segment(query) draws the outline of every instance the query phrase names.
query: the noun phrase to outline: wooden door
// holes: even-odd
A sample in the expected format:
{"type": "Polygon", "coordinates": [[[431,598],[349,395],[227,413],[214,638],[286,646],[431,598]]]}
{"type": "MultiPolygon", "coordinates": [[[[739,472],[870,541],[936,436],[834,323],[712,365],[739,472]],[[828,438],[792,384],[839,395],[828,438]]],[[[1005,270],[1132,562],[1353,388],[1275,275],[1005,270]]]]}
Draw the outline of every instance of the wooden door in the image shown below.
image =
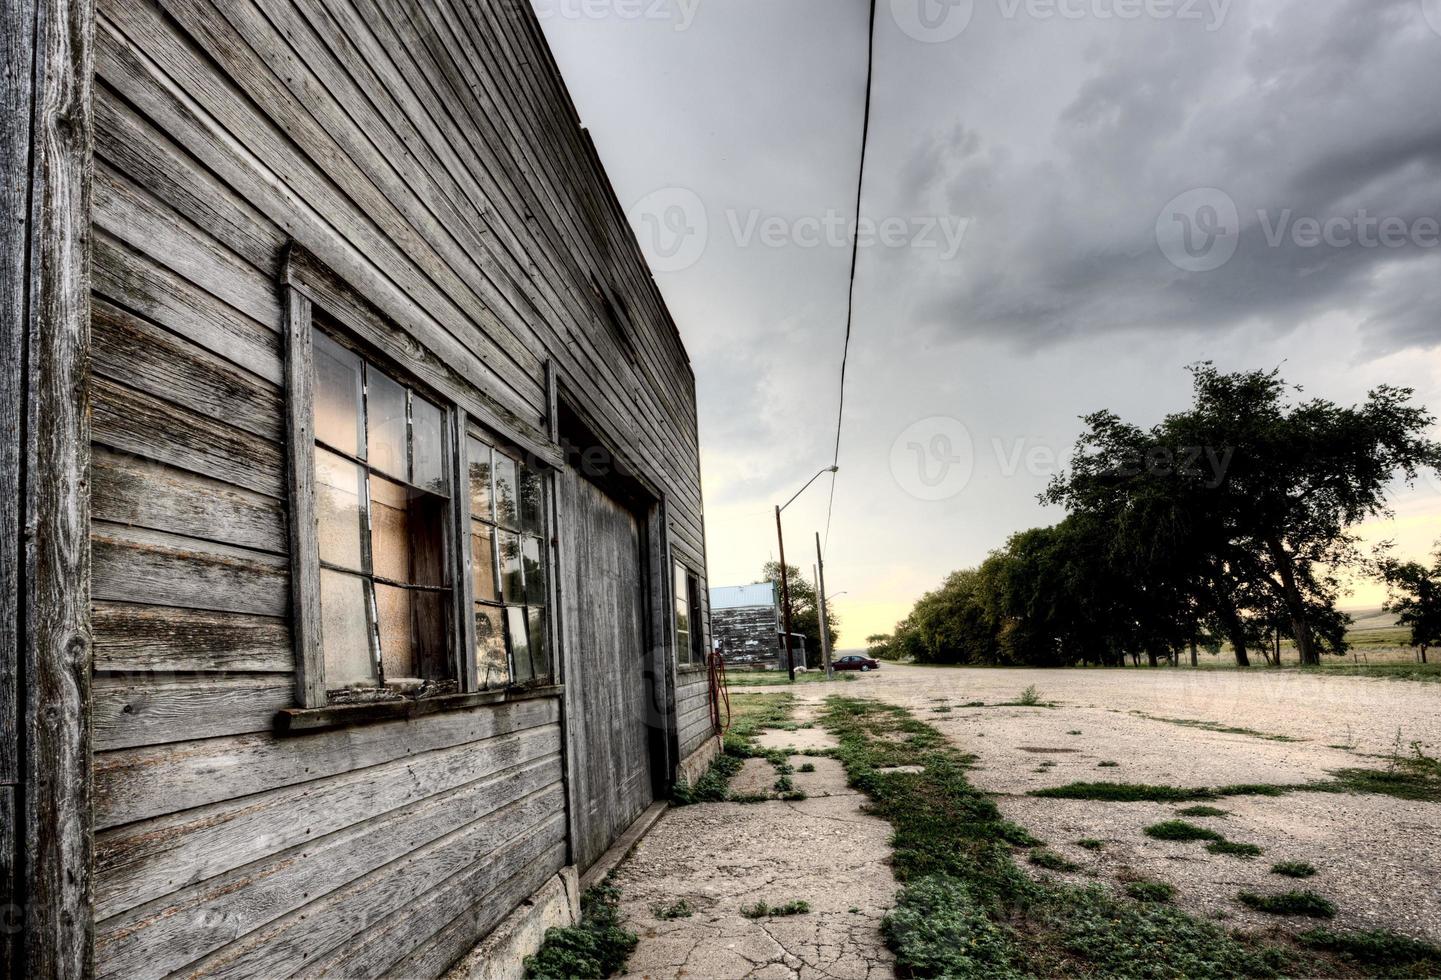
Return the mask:
{"type": "Polygon", "coordinates": [[[641,526],[633,512],[590,481],[568,468],[561,478],[562,571],[561,576],[566,665],[568,743],[576,862],[582,871],[590,866],[654,800],[649,701],[651,681],[643,615],[644,575],[641,526]]]}

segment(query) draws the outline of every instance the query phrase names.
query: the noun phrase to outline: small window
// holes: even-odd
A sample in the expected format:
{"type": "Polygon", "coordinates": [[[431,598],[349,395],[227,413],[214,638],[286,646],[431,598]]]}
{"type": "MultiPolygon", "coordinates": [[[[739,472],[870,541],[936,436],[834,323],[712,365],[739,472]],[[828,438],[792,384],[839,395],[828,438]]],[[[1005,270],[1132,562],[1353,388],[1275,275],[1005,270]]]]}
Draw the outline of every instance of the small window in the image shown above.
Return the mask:
{"type": "Polygon", "coordinates": [[[704,630],[700,611],[698,578],[683,564],[675,563],[675,614],[677,641],[676,646],[677,661],[682,665],[701,665],[705,663],[703,646],[704,630]]]}
{"type": "Polygon", "coordinates": [[[451,635],[452,559],[445,544],[450,492],[444,461],[446,414],[442,407],[332,338],[318,326],[314,328],[314,467],[315,511],[320,569],[321,642],[326,687],[335,701],[358,689],[384,689],[394,692],[448,691],[458,688],[451,635]]]}
{"type": "Polygon", "coordinates": [[[547,483],[540,470],[473,433],[465,440],[471,520],[471,553],[478,682],[481,689],[549,682],[552,676],[549,630],[550,578],[549,546],[545,536],[547,483]]]}

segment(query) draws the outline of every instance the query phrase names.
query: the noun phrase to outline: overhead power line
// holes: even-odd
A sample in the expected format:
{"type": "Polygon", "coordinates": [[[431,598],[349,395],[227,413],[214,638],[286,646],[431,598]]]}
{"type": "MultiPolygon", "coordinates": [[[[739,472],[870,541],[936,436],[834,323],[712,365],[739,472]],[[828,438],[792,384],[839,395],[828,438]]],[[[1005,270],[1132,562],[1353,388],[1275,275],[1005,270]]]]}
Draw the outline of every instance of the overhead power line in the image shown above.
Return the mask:
{"type": "MultiPolygon", "coordinates": [[[[869,131],[874,71],[877,0],[869,0],[868,53],[860,157],[858,170],[855,208],[857,227],[852,237],[844,342],[840,370],[838,407],[833,465],[838,467],[844,416],[846,374],[854,311],[859,242],[859,229],[869,131]]],[[[832,471],[825,537],[827,549],[833,508],[837,473],[832,471]]]]}

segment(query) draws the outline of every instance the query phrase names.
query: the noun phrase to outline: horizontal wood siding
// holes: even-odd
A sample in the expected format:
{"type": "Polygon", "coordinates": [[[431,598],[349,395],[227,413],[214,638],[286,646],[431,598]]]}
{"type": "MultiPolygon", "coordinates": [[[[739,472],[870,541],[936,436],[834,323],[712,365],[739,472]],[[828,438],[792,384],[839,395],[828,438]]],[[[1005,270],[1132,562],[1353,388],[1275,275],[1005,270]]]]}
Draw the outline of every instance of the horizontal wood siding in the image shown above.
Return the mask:
{"type": "MultiPolygon", "coordinates": [[[[469,412],[504,423],[518,439],[545,446],[554,423],[546,369],[636,473],[664,498],[670,549],[705,578],[694,380],[685,352],[528,6],[439,0],[98,0],[96,31],[93,325],[93,564],[96,973],[102,977],[347,975],[438,976],[567,860],[559,698],[540,698],[289,737],[275,735],[275,712],[296,706],[286,469],[282,265],[290,244],[301,245],[403,332],[419,374],[465,385],[469,412]]],[[[703,673],[683,672],[675,690],[681,751],[688,754],[708,736],[709,702],[703,673]]]]}

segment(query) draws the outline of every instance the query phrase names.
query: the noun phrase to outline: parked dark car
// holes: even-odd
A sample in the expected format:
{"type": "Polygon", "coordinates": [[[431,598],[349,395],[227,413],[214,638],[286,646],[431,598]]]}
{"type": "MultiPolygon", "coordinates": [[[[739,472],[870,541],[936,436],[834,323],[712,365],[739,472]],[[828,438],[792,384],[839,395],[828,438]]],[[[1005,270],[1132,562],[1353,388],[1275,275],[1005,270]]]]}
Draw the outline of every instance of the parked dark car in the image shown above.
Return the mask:
{"type": "Polygon", "coordinates": [[[880,660],[858,655],[849,655],[834,661],[832,666],[834,670],[851,670],[868,671],[881,668],[880,660]]]}

